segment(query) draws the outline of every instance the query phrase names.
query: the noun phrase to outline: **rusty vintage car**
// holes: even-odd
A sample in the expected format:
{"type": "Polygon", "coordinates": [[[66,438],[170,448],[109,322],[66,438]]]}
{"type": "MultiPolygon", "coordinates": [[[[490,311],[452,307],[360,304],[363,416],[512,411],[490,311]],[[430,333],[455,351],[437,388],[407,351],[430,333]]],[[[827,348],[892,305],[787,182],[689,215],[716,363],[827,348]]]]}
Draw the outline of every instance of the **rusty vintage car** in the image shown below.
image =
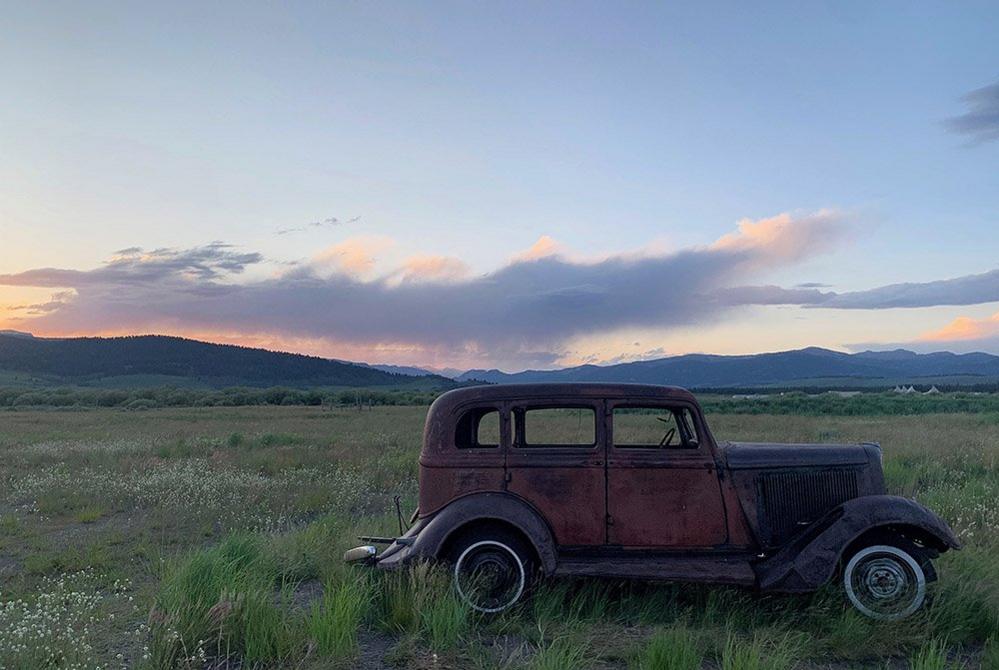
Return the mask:
{"type": "Polygon", "coordinates": [[[908,616],[923,606],[927,583],[937,578],[931,561],[942,552],[960,547],[957,537],[937,515],[911,499],[885,494],[881,448],[875,443],[826,445],[738,443],[717,444],[692,393],[680,388],[647,385],[578,383],[480,386],[453,390],[437,398],[428,412],[420,461],[418,507],[407,530],[398,538],[362,538],[389,544],[381,554],[371,544],[348,551],[344,559],[394,569],[420,559],[445,561],[453,569],[457,591],[474,609],[494,613],[518,603],[538,576],[593,576],[743,585],[767,592],[808,592],[838,577],[852,606],[869,617],[891,620],[908,616]]]}

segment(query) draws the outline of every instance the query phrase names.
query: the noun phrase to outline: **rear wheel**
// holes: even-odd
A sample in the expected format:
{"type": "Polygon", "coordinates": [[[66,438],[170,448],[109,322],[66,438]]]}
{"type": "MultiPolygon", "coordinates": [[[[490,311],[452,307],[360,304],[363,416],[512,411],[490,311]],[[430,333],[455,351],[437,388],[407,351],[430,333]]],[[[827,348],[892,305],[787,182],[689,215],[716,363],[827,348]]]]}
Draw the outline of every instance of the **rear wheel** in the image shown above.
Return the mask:
{"type": "Polygon", "coordinates": [[[533,554],[523,541],[514,534],[498,528],[469,533],[460,538],[451,549],[450,555],[453,566],[454,584],[459,597],[475,610],[485,613],[496,613],[511,607],[522,599],[529,589],[532,580],[534,568],[533,554]]]}
{"type": "Polygon", "coordinates": [[[845,591],[852,605],[865,616],[882,621],[892,621],[904,618],[914,613],[923,605],[926,595],[927,576],[919,560],[904,549],[892,545],[882,544],[865,547],[852,556],[844,571],[843,577],[845,591]]]}

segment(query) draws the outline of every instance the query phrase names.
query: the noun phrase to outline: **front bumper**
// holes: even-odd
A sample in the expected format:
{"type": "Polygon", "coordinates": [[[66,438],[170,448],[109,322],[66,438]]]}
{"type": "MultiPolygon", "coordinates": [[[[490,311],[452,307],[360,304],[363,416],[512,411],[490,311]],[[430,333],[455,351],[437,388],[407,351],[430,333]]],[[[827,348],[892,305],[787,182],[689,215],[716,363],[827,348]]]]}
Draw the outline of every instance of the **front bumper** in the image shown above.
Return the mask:
{"type": "Polygon", "coordinates": [[[349,563],[368,563],[376,561],[377,549],[372,545],[362,545],[346,551],[343,557],[344,562],[349,563]]]}
{"type": "Polygon", "coordinates": [[[402,536],[394,539],[379,555],[376,547],[372,545],[364,545],[356,547],[344,553],[344,562],[376,566],[381,569],[391,570],[400,568],[422,557],[431,558],[424,555],[417,541],[419,533],[427,525],[427,519],[420,519],[402,536]]]}

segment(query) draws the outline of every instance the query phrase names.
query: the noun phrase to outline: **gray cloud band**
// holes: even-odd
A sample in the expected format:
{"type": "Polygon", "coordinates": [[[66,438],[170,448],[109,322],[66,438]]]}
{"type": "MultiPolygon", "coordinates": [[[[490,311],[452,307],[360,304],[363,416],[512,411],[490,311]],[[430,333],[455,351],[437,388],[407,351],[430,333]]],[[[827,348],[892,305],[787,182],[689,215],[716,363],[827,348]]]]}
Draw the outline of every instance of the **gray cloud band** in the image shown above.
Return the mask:
{"type": "Polygon", "coordinates": [[[972,91],[962,98],[967,105],[968,109],[964,114],[948,119],[945,123],[948,129],[955,133],[969,137],[972,143],[977,144],[999,139],[999,82],[972,91]]]}
{"type": "Polygon", "coordinates": [[[261,254],[245,253],[220,243],[184,250],[124,250],[101,267],[90,270],[37,269],[0,277],[0,284],[73,289],[24,312],[26,325],[49,331],[153,330],[184,329],[260,333],[361,342],[405,342],[432,348],[471,348],[483,352],[529,352],[538,357],[576,335],[605,332],[626,327],[676,328],[716,320],[735,307],[750,305],[795,305],[841,309],[871,309],[974,304],[999,300],[999,271],[921,284],[899,284],[850,293],[836,293],[813,288],[744,285],[748,279],[775,265],[792,263],[823,243],[843,221],[830,216],[808,219],[782,230],[780,238],[691,249],[657,257],[613,257],[597,262],[576,262],[558,256],[514,262],[493,272],[462,281],[394,282],[390,275],[368,282],[343,274],[324,275],[305,262],[277,277],[236,283],[230,278],[263,261],[261,254]]]}

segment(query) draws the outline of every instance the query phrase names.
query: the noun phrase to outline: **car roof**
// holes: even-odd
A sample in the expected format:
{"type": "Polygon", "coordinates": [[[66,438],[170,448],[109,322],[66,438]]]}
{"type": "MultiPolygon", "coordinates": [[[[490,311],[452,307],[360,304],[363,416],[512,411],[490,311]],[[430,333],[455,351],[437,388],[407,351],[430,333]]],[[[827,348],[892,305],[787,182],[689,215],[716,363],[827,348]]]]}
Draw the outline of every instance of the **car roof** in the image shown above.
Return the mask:
{"type": "MultiPolygon", "coordinates": [[[[608,398],[641,401],[684,401],[695,404],[694,396],[685,389],[676,386],[618,383],[580,382],[576,383],[538,383],[481,385],[458,388],[447,392],[438,397],[429,409],[425,426],[421,463],[425,465],[447,465],[460,455],[453,443],[454,425],[460,413],[470,406],[482,403],[514,401],[540,401],[551,400],[557,403],[608,398]]],[[[465,453],[466,457],[478,456],[479,451],[465,453]]]]}
{"type": "Polygon", "coordinates": [[[557,398],[562,399],[575,397],[588,399],[632,397],[643,399],[655,398],[660,399],[666,398],[691,400],[694,396],[688,391],[678,386],[625,383],[576,382],[575,383],[530,383],[479,385],[454,389],[440,396],[437,401],[444,405],[458,405],[473,401],[505,400],[557,398]]]}

